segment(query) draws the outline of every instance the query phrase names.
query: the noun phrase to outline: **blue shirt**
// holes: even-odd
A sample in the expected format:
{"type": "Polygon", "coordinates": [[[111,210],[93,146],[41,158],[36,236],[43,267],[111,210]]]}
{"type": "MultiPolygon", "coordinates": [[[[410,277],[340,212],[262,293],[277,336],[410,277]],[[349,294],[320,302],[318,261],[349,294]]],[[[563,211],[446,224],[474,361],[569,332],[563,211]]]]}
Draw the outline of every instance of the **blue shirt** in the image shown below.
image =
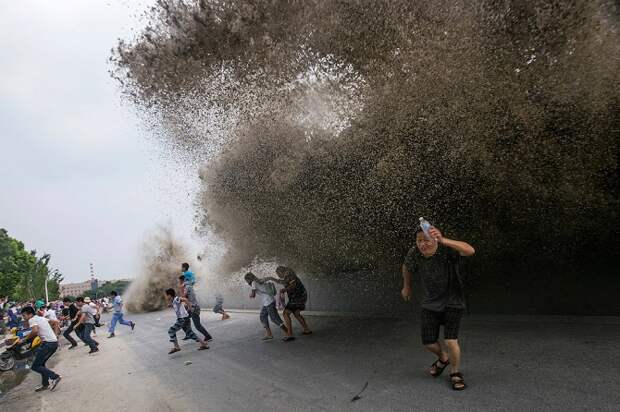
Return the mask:
{"type": "Polygon", "coordinates": [[[189,271],[183,272],[184,278],[185,283],[187,283],[191,286],[193,286],[195,283],[195,276],[192,271],[187,270],[189,271]]]}

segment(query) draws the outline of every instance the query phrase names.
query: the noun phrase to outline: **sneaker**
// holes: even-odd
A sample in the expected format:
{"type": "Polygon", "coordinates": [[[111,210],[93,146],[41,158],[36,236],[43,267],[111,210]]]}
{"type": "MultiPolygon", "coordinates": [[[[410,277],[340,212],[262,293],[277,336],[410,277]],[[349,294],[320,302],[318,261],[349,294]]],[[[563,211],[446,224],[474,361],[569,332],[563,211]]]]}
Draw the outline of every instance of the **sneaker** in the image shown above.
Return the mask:
{"type": "Polygon", "coordinates": [[[39,392],[44,391],[49,389],[49,385],[46,386],[42,385],[37,387],[33,390],[36,392],[39,392]]]}
{"type": "Polygon", "coordinates": [[[133,331],[135,327],[135,322],[132,321],[131,324],[131,330],[133,331]]]}
{"type": "Polygon", "coordinates": [[[62,377],[62,376],[59,375],[56,380],[52,380],[52,382],[50,386],[50,391],[53,391],[59,383],[61,381],[62,377]]]}
{"type": "Polygon", "coordinates": [[[72,345],[67,349],[70,350],[75,349],[78,345],[76,344],[72,345]]]}
{"type": "Polygon", "coordinates": [[[99,350],[98,348],[94,348],[96,349],[91,349],[88,353],[88,354],[92,354],[100,351],[99,350]]]}
{"type": "Polygon", "coordinates": [[[116,336],[114,335],[116,334],[112,333],[106,338],[112,338],[116,336]]]}

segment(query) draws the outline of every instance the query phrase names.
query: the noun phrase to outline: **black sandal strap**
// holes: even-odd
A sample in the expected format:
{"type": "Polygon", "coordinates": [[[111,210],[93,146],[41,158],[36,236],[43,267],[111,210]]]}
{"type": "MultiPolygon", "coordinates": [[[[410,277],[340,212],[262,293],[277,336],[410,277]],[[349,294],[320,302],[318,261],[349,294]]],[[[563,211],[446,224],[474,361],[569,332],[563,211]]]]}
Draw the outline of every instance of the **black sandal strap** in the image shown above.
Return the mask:
{"type": "Polygon", "coordinates": [[[451,373],[450,375],[451,379],[453,377],[457,377],[461,379],[462,380],[464,379],[462,374],[459,372],[455,372],[457,373],[451,373]]]}

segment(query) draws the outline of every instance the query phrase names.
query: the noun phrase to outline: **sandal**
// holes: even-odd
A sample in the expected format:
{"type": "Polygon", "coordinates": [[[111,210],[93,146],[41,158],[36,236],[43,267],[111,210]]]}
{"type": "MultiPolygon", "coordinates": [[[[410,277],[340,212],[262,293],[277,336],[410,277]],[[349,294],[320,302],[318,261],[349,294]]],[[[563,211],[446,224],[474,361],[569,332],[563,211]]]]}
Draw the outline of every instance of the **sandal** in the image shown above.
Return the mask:
{"type": "Polygon", "coordinates": [[[465,383],[463,376],[460,372],[458,372],[450,374],[450,377],[453,391],[454,390],[464,390],[467,386],[465,383]],[[454,378],[459,378],[455,380],[454,378]]]}
{"type": "Polygon", "coordinates": [[[174,348],[172,349],[168,352],[169,355],[180,351],[182,349],[174,348]]]}
{"type": "Polygon", "coordinates": [[[431,366],[431,368],[435,368],[435,373],[431,372],[430,371],[431,376],[435,377],[439,377],[443,372],[445,368],[449,365],[449,361],[448,359],[445,363],[438,358],[431,366]],[[443,365],[444,366],[439,366],[439,364],[443,365]]]}

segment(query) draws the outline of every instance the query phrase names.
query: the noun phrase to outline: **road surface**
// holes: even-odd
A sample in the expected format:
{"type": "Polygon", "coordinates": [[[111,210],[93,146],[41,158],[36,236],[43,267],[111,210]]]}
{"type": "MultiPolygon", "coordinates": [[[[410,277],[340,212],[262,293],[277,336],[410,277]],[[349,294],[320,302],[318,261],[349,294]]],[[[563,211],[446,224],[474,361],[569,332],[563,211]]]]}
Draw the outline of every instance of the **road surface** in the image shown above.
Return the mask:
{"type": "Polygon", "coordinates": [[[435,359],[420,347],[417,321],[411,320],[325,317],[307,316],[315,335],[297,338],[295,342],[261,341],[262,331],[256,313],[232,313],[231,320],[221,321],[214,313],[202,312],[214,340],[209,351],[197,351],[194,342],[182,342],[182,352],[169,356],[166,330],[173,322],[172,311],[128,316],[138,323],[134,333],[119,325],[115,339],[104,339],[104,329],[99,329],[100,353],[89,356],[85,346],[73,351],[61,350],[49,362],[64,378],[55,392],[33,393],[32,388],[39,383],[39,375],[30,371],[23,382],[8,392],[0,401],[0,409],[8,411],[81,411],[88,407],[103,411],[392,411],[464,410],[468,411],[617,410],[620,403],[617,344],[620,340],[620,318],[466,317],[462,326],[463,371],[469,387],[464,393],[450,390],[447,374],[437,379],[428,376],[425,370],[435,359]],[[351,401],[367,384],[359,400],[351,401]]]}

